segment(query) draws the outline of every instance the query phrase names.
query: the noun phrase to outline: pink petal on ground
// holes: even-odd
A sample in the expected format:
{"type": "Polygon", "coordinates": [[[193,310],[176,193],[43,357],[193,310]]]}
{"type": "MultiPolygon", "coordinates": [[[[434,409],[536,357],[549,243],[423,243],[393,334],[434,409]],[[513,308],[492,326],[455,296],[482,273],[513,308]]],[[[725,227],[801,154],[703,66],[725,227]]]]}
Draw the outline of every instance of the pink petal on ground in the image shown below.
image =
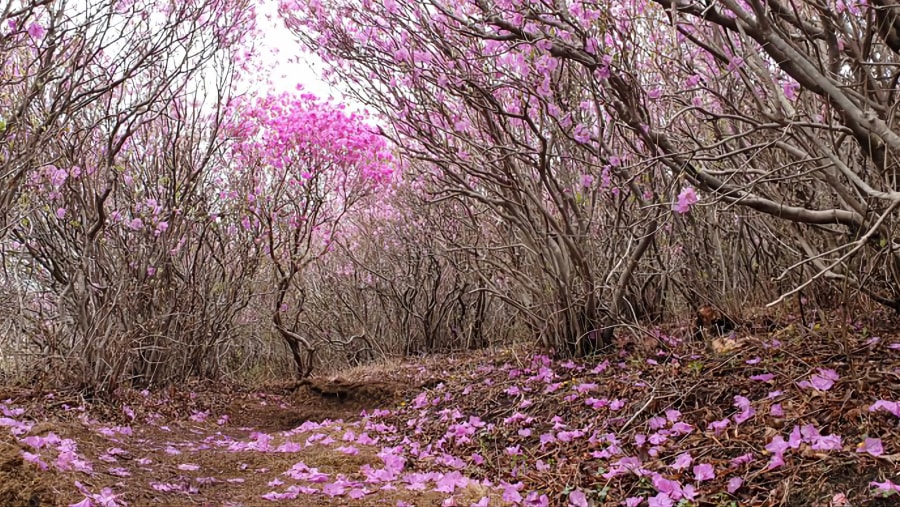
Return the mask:
{"type": "Polygon", "coordinates": [[[569,505],[573,507],[588,507],[587,496],[585,496],[584,492],[579,489],[577,489],[569,493],[569,505]]]}
{"type": "Polygon", "coordinates": [[[692,459],[691,454],[686,452],[679,455],[670,467],[671,468],[679,471],[687,469],[691,465],[692,459]]]}
{"type": "Polygon", "coordinates": [[[857,453],[867,453],[873,456],[879,456],[883,454],[883,445],[881,439],[875,438],[866,438],[862,443],[857,446],[857,453]]]}
{"type": "Polygon", "coordinates": [[[693,467],[694,476],[696,481],[702,481],[711,480],[715,478],[715,471],[713,465],[707,463],[703,463],[693,467]]]}
{"type": "Polygon", "coordinates": [[[874,404],[870,406],[868,410],[872,412],[883,410],[887,411],[900,418],[900,403],[895,401],[881,400],[877,400],[874,404]]]}

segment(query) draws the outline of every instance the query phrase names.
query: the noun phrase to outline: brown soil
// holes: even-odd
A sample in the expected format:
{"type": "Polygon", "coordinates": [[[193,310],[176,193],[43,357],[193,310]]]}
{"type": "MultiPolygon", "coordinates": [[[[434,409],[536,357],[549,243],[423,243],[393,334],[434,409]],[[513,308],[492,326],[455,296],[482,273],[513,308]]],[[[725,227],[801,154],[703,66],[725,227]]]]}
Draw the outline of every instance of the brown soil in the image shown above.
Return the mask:
{"type": "MultiPolygon", "coordinates": [[[[24,447],[0,426],[0,505],[5,506],[62,506],[81,501],[85,497],[73,486],[76,480],[95,493],[109,486],[131,505],[269,505],[261,496],[276,489],[268,484],[299,462],[333,476],[358,474],[363,465],[379,466],[378,446],[358,446],[358,455],[338,454],[331,446],[315,445],[292,452],[231,452],[225,447],[209,446],[212,440],[227,439],[246,443],[262,432],[272,437],[270,445],[275,448],[288,440],[299,443],[314,435],[325,433],[338,441],[345,430],[361,432],[356,426],[362,412],[395,405],[402,395],[421,383],[335,379],[316,379],[291,386],[277,386],[268,392],[200,391],[196,397],[169,390],[165,413],[179,415],[149,424],[128,421],[109,404],[96,403],[90,412],[113,425],[130,423],[133,434],[100,435],[94,426],[85,425],[72,411],[64,411],[65,401],[77,402],[77,395],[58,394],[50,404],[43,395],[20,388],[3,392],[15,405],[27,404],[29,414],[40,414],[49,420],[35,425],[29,434],[46,436],[51,433],[77,441],[79,451],[94,465],[94,474],[45,472],[21,458],[24,447]],[[344,421],[340,425],[284,436],[287,432],[307,422],[344,421]],[[217,414],[228,414],[229,420],[220,426],[214,414],[204,421],[195,421],[186,416],[215,406],[217,414]],[[128,470],[128,477],[116,476],[116,469],[128,470]],[[184,492],[194,487],[194,494],[184,492]]],[[[394,505],[401,499],[418,506],[440,506],[446,494],[400,490],[377,491],[357,501],[347,497],[303,496],[284,505],[345,505],[349,506],[394,505]]],[[[144,412],[134,405],[138,419],[162,403],[150,397],[131,392],[120,395],[122,399],[145,403],[144,412]]],[[[491,493],[482,487],[454,495],[468,505],[491,493]]]]}
{"type": "Polygon", "coordinates": [[[45,474],[25,463],[21,456],[22,449],[8,433],[0,431],[0,505],[11,507],[35,507],[48,504],[47,499],[52,498],[52,479],[45,474]]]}

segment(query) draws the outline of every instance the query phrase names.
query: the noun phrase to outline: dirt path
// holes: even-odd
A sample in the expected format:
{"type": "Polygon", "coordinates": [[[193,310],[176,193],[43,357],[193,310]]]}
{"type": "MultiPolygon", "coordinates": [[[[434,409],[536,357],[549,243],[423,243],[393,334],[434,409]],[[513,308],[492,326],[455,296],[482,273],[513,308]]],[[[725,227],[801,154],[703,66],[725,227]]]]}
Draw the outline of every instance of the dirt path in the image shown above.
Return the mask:
{"type": "Polygon", "coordinates": [[[418,506],[441,505],[449,497],[452,503],[466,506],[498,494],[476,481],[470,481],[455,467],[446,467],[446,472],[414,472],[411,461],[396,446],[403,440],[394,427],[381,422],[378,407],[395,401],[406,386],[382,382],[351,383],[338,381],[304,384],[291,395],[252,394],[233,400],[219,414],[200,410],[169,419],[151,409],[162,401],[148,398],[143,418],[127,405],[124,409],[125,423],[118,425],[102,424],[73,408],[71,420],[39,423],[30,422],[27,410],[9,402],[0,405],[4,413],[0,423],[13,431],[0,442],[0,504],[5,506],[48,505],[146,505],[197,505],[250,506],[277,502],[290,505],[413,505],[418,506]]]}

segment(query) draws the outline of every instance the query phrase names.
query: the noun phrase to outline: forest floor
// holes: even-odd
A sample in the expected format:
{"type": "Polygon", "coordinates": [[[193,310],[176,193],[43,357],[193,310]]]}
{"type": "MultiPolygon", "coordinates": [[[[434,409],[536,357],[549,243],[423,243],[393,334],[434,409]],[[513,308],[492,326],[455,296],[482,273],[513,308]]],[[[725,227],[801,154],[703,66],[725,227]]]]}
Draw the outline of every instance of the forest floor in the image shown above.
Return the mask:
{"type": "Polygon", "coordinates": [[[619,353],[582,361],[559,361],[518,349],[438,356],[354,369],[330,378],[252,388],[199,382],[156,392],[121,391],[114,402],[86,401],[76,392],[46,392],[14,386],[0,387],[0,506],[200,505],[219,506],[291,505],[406,506],[606,505],[797,506],[900,505],[900,325],[893,319],[875,314],[859,322],[824,328],[786,319],[765,329],[749,326],[711,346],[678,338],[690,334],[687,328],[653,331],[622,345],[619,353]]]}

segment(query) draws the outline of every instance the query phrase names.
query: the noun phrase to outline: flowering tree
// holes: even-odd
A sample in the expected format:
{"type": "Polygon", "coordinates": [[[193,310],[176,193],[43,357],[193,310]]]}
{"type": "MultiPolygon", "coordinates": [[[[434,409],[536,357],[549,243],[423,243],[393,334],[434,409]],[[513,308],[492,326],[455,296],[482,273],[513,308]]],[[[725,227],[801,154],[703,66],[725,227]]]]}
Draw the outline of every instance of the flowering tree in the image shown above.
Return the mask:
{"type": "Polygon", "coordinates": [[[388,181],[393,171],[393,158],[384,139],[371,130],[360,116],[309,94],[286,94],[235,104],[228,134],[235,140],[226,153],[232,172],[223,177],[223,196],[231,201],[231,208],[242,229],[251,233],[267,256],[271,274],[271,317],[276,330],[289,346],[299,375],[304,378],[311,372],[316,348],[297,326],[303,313],[308,283],[302,276],[309,265],[330,250],[343,218],[356,203],[388,181]]]}
{"type": "Polygon", "coordinates": [[[573,64],[564,65],[543,46],[520,45],[510,49],[500,37],[480,37],[455,17],[478,7],[367,2],[330,8],[311,1],[312,16],[298,15],[307,10],[285,2],[281,11],[304,43],[320,51],[333,66],[332,71],[353,82],[350,92],[369,106],[380,109],[391,121],[390,137],[410,156],[423,161],[423,174],[438,194],[458,196],[489,208],[502,225],[492,247],[508,250],[507,277],[526,290],[512,293],[496,286],[489,289],[523,312],[548,346],[566,353],[585,352],[609,340],[613,323],[630,309],[625,301],[638,267],[653,244],[660,220],[672,207],[657,205],[674,191],[674,177],[641,160],[624,155],[635,135],[605,121],[598,92],[573,64]]]}
{"type": "Polygon", "coordinates": [[[67,365],[50,371],[69,373],[82,386],[104,390],[129,379],[146,385],[172,381],[189,375],[216,376],[229,366],[243,326],[258,322],[257,300],[265,300],[278,333],[286,339],[302,375],[310,372],[313,348],[295,327],[304,296],[299,276],[308,264],[327,251],[345,212],[392,175],[392,160],[384,140],[372,133],[361,117],[305,94],[247,98],[236,91],[238,77],[256,70],[251,38],[256,34],[253,6],[243,1],[199,0],[164,4],[136,1],[90,2],[74,5],[35,1],[9,5],[3,12],[0,53],[7,63],[0,71],[0,252],[5,260],[2,304],[9,318],[0,339],[23,337],[44,356],[67,365]]]}
{"type": "Polygon", "coordinates": [[[21,187],[36,169],[53,163],[58,154],[41,149],[46,144],[58,143],[63,136],[82,133],[94,126],[104,129],[102,134],[95,132],[93,142],[107,141],[103,154],[111,160],[142,122],[162,113],[175,95],[185,93],[184,86],[225,48],[234,46],[251,28],[252,13],[243,2],[227,2],[223,0],[199,0],[159,7],[157,2],[131,1],[88,1],[77,6],[45,1],[9,2],[2,11],[0,34],[0,57],[5,61],[0,76],[0,165],[3,191],[0,195],[0,214],[6,222],[0,224],[0,231],[5,232],[14,220],[10,215],[21,187]]]}
{"type": "Polygon", "coordinates": [[[316,279],[316,290],[310,293],[302,321],[306,329],[321,343],[328,344],[337,359],[356,364],[379,357],[479,348],[491,343],[507,342],[523,330],[521,323],[502,306],[501,299],[487,289],[489,280],[496,280],[500,270],[493,264],[506,252],[492,252],[484,239],[493,235],[491,220],[481,220],[487,212],[459,199],[432,200],[423,179],[414,176],[416,171],[406,167],[404,178],[395,178],[385,191],[379,192],[376,199],[366,199],[350,213],[332,252],[311,267],[310,278],[316,279]],[[458,220],[467,213],[472,218],[467,221],[458,220]]]}
{"type": "Polygon", "coordinates": [[[7,336],[27,336],[46,356],[69,363],[68,372],[84,385],[104,389],[131,377],[152,383],[178,375],[206,373],[213,344],[232,333],[232,320],[247,290],[236,290],[224,306],[202,301],[202,288],[242,277],[246,264],[234,265],[213,241],[207,217],[214,202],[208,197],[210,164],[219,147],[218,129],[243,35],[252,32],[252,14],[243,3],[209,0],[160,6],[153,2],[88,2],[77,6],[50,2],[26,2],[24,8],[5,8],[0,52],[7,62],[0,71],[0,114],[4,119],[0,138],[0,207],[3,211],[2,248],[6,261],[3,289],[14,295],[5,311],[15,329],[7,336]],[[202,271],[199,258],[221,260],[202,271]],[[173,344],[185,344],[172,357],[173,344]]]}
{"type": "MultiPolygon", "coordinates": [[[[895,61],[894,19],[889,2],[815,4],[807,1],[770,2],[639,0],[602,5],[595,2],[446,1],[406,2],[370,0],[362,2],[282,1],[281,13],[303,43],[323,56],[333,77],[348,83],[348,92],[390,118],[390,134],[407,154],[432,164],[434,179],[447,191],[486,203],[511,227],[509,238],[537,260],[549,285],[533,295],[555,300],[559,326],[550,333],[570,344],[625,315],[637,293],[666,291],[667,280],[683,275],[670,269],[672,255],[708,250],[685,242],[679,218],[703,202],[732,214],[737,206],[749,210],[730,224],[714,223],[742,246],[733,248],[719,241],[707,268],[728,271],[728,257],[749,269],[763,259],[740,259],[742,248],[765,252],[769,271],[784,277],[796,272],[795,283],[781,292],[779,301],[821,279],[833,280],[898,309],[893,221],[897,203],[891,153],[899,147],[893,127],[893,74],[882,71],[895,61]]],[[[690,303],[690,286],[679,284],[690,303]]]]}

